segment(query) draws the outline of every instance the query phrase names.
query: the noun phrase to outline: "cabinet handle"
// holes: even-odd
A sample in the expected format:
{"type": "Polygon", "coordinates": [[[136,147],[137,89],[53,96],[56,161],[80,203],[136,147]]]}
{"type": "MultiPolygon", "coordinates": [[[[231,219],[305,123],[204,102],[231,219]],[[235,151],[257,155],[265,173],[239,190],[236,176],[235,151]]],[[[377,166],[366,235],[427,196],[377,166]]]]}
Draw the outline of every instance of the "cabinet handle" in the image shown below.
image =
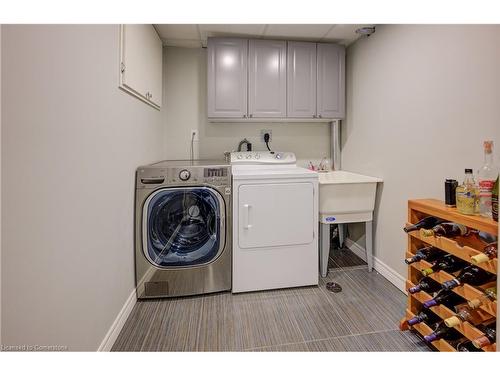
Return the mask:
{"type": "Polygon", "coordinates": [[[245,114],[244,113],[243,118],[247,118],[247,115],[245,114]]]}
{"type": "Polygon", "coordinates": [[[252,118],[253,116],[253,114],[250,114],[249,117],[252,118]]]}
{"type": "Polygon", "coordinates": [[[243,207],[245,212],[243,214],[243,229],[249,229],[253,226],[249,223],[250,221],[250,209],[251,205],[247,204],[244,204],[243,207]]]}

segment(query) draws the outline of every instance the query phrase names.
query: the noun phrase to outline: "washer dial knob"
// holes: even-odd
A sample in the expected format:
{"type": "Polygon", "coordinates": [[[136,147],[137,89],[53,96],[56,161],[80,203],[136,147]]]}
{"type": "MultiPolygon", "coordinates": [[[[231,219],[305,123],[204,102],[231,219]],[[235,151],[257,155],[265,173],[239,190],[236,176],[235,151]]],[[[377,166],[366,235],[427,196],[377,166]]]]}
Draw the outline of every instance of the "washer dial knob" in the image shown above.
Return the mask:
{"type": "Polygon", "coordinates": [[[191,177],[191,173],[187,170],[184,169],[179,172],[179,179],[183,181],[187,181],[191,177]]]}

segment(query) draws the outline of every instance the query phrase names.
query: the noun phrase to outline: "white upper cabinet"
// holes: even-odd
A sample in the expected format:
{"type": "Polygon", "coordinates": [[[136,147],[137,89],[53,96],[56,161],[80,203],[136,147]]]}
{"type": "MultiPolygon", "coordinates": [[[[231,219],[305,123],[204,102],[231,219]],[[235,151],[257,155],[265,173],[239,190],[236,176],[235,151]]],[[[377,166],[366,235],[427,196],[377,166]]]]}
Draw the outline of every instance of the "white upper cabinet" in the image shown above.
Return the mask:
{"type": "Polygon", "coordinates": [[[333,44],[321,43],[317,45],[317,114],[318,118],[343,118],[345,113],[345,47],[333,44]]]}
{"type": "Polygon", "coordinates": [[[249,40],[248,86],[248,117],[253,118],[286,118],[286,41],[260,40],[249,40]]]}
{"type": "Polygon", "coordinates": [[[208,117],[217,118],[246,118],[248,113],[247,108],[247,72],[248,50],[248,40],[244,39],[222,38],[210,38],[208,41],[208,117]]]}
{"type": "Polygon", "coordinates": [[[288,110],[288,117],[297,118],[316,118],[316,96],[317,74],[316,51],[316,43],[302,42],[288,42],[288,69],[287,74],[288,78],[287,82],[288,86],[287,100],[288,110]]]}
{"type": "Polygon", "coordinates": [[[152,25],[121,25],[120,51],[121,55],[120,68],[120,87],[130,93],[149,104],[158,109],[161,107],[162,101],[162,43],[156,31],[152,25]]]}
{"type": "Polygon", "coordinates": [[[273,121],[303,121],[326,122],[330,120],[343,118],[345,113],[345,48],[336,44],[266,40],[261,39],[253,40],[234,38],[208,38],[208,117],[214,121],[263,121],[267,119],[273,121]]]}

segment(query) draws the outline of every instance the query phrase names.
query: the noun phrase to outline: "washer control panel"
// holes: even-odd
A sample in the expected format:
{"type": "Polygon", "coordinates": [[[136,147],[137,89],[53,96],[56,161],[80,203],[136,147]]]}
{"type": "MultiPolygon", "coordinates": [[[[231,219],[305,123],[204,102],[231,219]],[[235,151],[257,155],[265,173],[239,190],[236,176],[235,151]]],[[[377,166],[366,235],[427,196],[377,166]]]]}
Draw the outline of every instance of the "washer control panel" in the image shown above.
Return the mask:
{"type": "Polygon", "coordinates": [[[296,164],[296,159],[295,154],[291,152],[283,152],[261,151],[250,151],[248,152],[232,152],[230,156],[230,160],[231,164],[296,164]]]}

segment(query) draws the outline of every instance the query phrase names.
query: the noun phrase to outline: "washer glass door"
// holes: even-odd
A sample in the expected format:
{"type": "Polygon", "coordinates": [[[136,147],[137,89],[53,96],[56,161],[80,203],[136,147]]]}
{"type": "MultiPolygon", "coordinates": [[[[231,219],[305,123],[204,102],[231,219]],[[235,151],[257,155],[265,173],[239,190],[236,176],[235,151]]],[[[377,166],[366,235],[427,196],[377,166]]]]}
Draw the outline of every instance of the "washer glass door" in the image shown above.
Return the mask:
{"type": "Polygon", "coordinates": [[[167,188],[156,191],[146,200],[143,211],[143,247],[146,258],[155,266],[163,268],[194,266],[206,264],[215,260],[220,254],[224,247],[224,215],[225,209],[223,200],[219,193],[211,188],[201,187],[188,187],[184,188],[167,188]]]}

